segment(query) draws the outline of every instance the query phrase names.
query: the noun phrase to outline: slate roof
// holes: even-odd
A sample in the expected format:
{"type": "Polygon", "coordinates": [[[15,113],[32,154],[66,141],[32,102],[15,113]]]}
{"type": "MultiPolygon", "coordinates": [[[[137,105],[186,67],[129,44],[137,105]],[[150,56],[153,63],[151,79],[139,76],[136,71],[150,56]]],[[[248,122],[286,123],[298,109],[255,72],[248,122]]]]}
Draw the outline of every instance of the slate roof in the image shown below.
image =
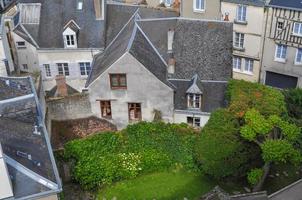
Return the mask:
{"type": "MultiPolygon", "coordinates": [[[[213,81],[203,81],[199,79],[198,79],[196,83],[198,87],[202,93],[202,99],[201,110],[192,109],[195,111],[203,112],[207,112],[209,113],[214,111],[219,108],[224,107],[226,106],[225,95],[227,87],[227,82],[213,81]]],[[[177,110],[191,110],[187,108],[187,98],[188,90],[192,85],[194,76],[191,80],[179,79],[170,79],[169,81],[176,87],[175,91],[174,102],[174,108],[177,110]]]]}
{"type": "Polygon", "coordinates": [[[265,5],[265,1],[267,0],[222,0],[222,2],[226,2],[238,4],[251,5],[251,6],[264,7],[265,5]]]}
{"type": "Polygon", "coordinates": [[[32,91],[31,86],[28,81],[27,79],[19,78],[10,78],[0,77],[0,100],[4,100],[8,99],[22,96],[30,94],[32,94],[32,91]]]}
{"type": "Polygon", "coordinates": [[[153,8],[147,8],[140,6],[129,5],[113,3],[109,4],[108,2],[107,6],[106,21],[106,44],[109,45],[116,36],[122,29],[127,22],[129,21],[132,16],[136,13],[143,19],[152,18],[162,18],[175,17],[178,15],[176,12],[164,10],[164,11],[153,8]]]}
{"type": "MultiPolygon", "coordinates": [[[[92,0],[84,1],[83,10],[81,11],[76,10],[77,0],[59,0],[61,1],[53,0],[19,0],[18,3],[40,3],[42,4],[41,8],[40,23],[39,25],[33,25],[23,24],[22,29],[26,29],[22,32],[28,32],[35,42],[30,42],[36,44],[41,48],[64,48],[64,43],[62,34],[64,30],[64,26],[71,20],[73,20],[79,25],[81,29],[78,34],[78,48],[103,48],[105,44],[104,41],[104,34],[103,36],[105,25],[104,20],[96,20],[94,9],[94,4],[92,0]]],[[[21,32],[17,31],[15,32],[18,34],[21,32]]],[[[19,35],[22,37],[24,35],[19,35]]]]}
{"type": "Polygon", "coordinates": [[[302,8],[302,4],[301,0],[271,0],[269,4],[270,6],[275,7],[287,8],[295,10],[301,10],[302,8]]]}
{"type": "Polygon", "coordinates": [[[136,23],[135,20],[138,16],[138,14],[134,14],[126,25],[110,45],[101,53],[95,56],[93,62],[93,67],[89,77],[87,81],[86,88],[108,68],[122,56],[127,52],[128,52],[133,56],[161,81],[170,87],[174,86],[167,80],[167,76],[166,72],[167,66],[165,62],[158,53],[154,46],[150,42],[141,29],[136,23]]]}
{"type": "Polygon", "coordinates": [[[232,42],[233,38],[232,33],[232,23],[227,23],[219,21],[194,20],[182,18],[172,18],[170,19],[162,19],[140,20],[138,23],[151,41],[163,57],[167,60],[168,56],[167,43],[167,33],[169,29],[173,29],[175,31],[173,45],[173,52],[175,60],[176,60],[175,73],[171,78],[184,79],[191,79],[196,73],[201,80],[213,80],[228,81],[232,76],[232,53],[232,42]]]}
{"type": "Polygon", "coordinates": [[[19,93],[18,87],[16,88],[14,84],[8,85],[0,84],[0,91],[8,90],[4,94],[8,94],[4,100],[0,98],[0,142],[2,146],[5,159],[12,185],[13,193],[15,199],[34,199],[37,197],[48,194],[48,195],[55,194],[61,191],[61,185],[58,174],[48,136],[43,120],[38,101],[31,78],[0,78],[1,80],[6,82],[6,79],[10,82],[16,82],[24,84],[31,87],[25,90],[26,92],[19,93]]]}
{"type": "MultiPolygon", "coordinates": [[[[57,90],[57,85],[55,86],[49,91],[48,91],[46,96],[49,98],[50,97],[56,97],[58,93],[57,90]]],[[[69,85],[67,83],[67,94],[69,95],[78,94],[79,92],[75,89],[69,85]]]]}

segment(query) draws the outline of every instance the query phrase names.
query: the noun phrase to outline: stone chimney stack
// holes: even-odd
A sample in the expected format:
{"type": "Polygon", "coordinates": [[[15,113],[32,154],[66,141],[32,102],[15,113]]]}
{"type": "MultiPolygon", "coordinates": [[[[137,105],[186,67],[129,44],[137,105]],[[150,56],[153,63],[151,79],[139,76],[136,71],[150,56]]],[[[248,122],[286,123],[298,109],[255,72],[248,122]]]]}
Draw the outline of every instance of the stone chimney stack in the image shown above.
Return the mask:
{"type": "Polygon", "coordinates": [[[63,75],[58,75],[56,76],[56,80],[57,90],[55,96],[58,96],[63,97],[68,96],[68,91],[66,81],[66,77],[63,75]]]}
{"type": "Polygon", "coordinates": [[[95,12],[96,20],[102,20],[103,18],[103,5],[104,7],[103,1],[105,0],[93,0],[94,2],[94,8],[95,12]]]}
{"type": "Polygon", "coordinates": [[[173,53],[173,48],[174,34],[175,34],[173,29],[169,29],[168,34],[168,53],[173,53]]]}
{"type": "Polygon", "coordinates": [[[168,63],[168,71],[167,69],[169,75],[170,74],[174,74],[175,72],[175,66],[176,62],[175,58],[171,57],[170,56],[168,63]]]}

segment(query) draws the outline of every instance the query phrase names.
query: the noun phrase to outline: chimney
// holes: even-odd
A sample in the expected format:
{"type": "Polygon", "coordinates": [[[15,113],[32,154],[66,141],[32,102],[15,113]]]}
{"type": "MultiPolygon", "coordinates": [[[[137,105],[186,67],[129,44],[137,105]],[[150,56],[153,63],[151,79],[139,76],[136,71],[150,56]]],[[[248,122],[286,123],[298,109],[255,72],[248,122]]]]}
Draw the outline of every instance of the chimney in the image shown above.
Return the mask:
{"type": "Polygon", "coordinates": [[[58,75],[56,76],[56,80],[57,90],[55,96],[59,96],[63,97],[68,96],[67,86],[66,81],[66,79],[64,75],[58,75]]]}
{"type": "Polygon", "coordinates": [[[174,58],[171,56],[168,61],[168,71],[167,69],[169,75],[170,74],[174,74],[175,72],[175,66],[176,62],[175,58],[174,58]]]}
{"type": "Polygon", "coordinates": [[[169,29],[168,34],[168,53],[172,53],[173,52],[173,48],[174,34],[174,29],[169,29]]]}
{"type": "Polygon", "coordinates": [[[96,20],[102,20],[103,18],[103,12],[102,14],[103,10],[103,0],[93,0],[94,2],[94,8],[95,12],[96,20]]]}
{"type": "Polygon", "coordinates": [[[224,21],[229,21],[229,13],[227,11],[225,14],[224,21]]]}

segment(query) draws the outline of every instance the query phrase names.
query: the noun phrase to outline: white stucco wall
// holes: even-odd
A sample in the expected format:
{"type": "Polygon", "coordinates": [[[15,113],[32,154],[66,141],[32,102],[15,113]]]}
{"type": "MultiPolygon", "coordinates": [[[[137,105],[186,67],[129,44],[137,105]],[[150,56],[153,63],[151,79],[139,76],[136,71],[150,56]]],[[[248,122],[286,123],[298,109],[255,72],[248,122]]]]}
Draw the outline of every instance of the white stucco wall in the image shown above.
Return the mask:
{"type": "Polygon", "coordinates": [[[233,55],[245,58],[254,59],[253,73],[246,73],[244,70],[245,64],[245,60],[242,58],[241,71],[234,71],[232,76],[236,79],[241,79],[254,82],[258,82],[259,80],[260,74],[262,49],[264,37],[265,17],[264,7],[251,6],[247,6],[247,17],[246,15],[247,24],[241,24],[235,23],[237,8],[238,4],[234,3],[225,2],[221,2],[221,11],[224,17],[225,13],[229,13],[229,20],[234,23],[233,27],[234,33],[236,32],[240,33],[244,33],[244,51],[239,51],[235,49],[233,51],[233,55]]]}
{"type": "Polygon", "coordinates": [[[125,53],[122,57],[109,68],[94,82],[89,86],[90,100],[92,108],[92,111],[96,116],[101,117],[100,102],[96,100],[111,100],[112,120],[117,126],[120,130],[121,129],[128,125],[128,103],[141,103],[142,111],[142,120],[147,121],[152,121],[154,116],[153,111],[156,109],[162,112],[163,119],[167,122],[173,122],[173,100],[174,93],[172,89],[158,79],[140,63],[131,55],[129,53],[125,53]],[[127,77],[127,90],[111,90],[109,76],[110,73],[126,73],[127,77]]]}
{"type": "Polygon", "coordinates": [[[58,70],[57,63],[68,63],[69,68],[70,76],[66,77],[67,84],[76,89],[80,92],[84,87],[88,76],[81,76],[79,62],[88,62],[92,63],[93,56],[99,52],[98,50],[92,50],[94,51],[88,50],[67,50],[61,49],[63,50],[38,50],[38,56],[40,68],[42,73],[44,88],[46,91],[52,89],[56,84],[55,78],[58,74],[58,70]],[[46,77],[45,70],[43,64],[49,64],[51,69],[51,77],[46,77]]]}
{"type": "Polygon", "coordinates": [[[19,66],[21,70],[22,71],[33,72],[41,70],[39,68],[38,57],[36,47],[35,47],[16,34],[13,32],[12,31],[12,36],[13,36],[16,47],[17,47],[16,43],[20,41],[24,41],[27,48],[21,49],[16,48],[18,59],[19,66]],[[28,66],[28,70],[24,70],[22,66],[23,64],[27,64],[28,66]]]}
{"type": "Polygon", "coordinates": [[[200,126],[203,127],[205,126],[209,119],[210,118],[210,114],[192,114],[181,112],[176,111],[174,115],[174,123],[187,123],[187,117],[195,117],[200,118],[200,126]]]}

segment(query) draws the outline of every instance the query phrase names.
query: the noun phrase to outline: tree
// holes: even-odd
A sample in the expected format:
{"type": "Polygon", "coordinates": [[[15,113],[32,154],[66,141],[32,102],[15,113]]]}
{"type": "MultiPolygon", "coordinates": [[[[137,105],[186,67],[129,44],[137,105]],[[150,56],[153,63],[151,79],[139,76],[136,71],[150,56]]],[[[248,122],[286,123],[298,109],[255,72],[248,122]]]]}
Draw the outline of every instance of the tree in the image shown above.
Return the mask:
{"type": "Polygon", "coordinates": [[[213,112],[207,124],[203,129],[201,134],[197,141],[195,150],[196,158],[201,167],[202,171],[211,176],[217,179],[219,179],[230,176],[238,176],[246,173],[249,168],[249,159],[256,154],[252,154],[249,150],[255,148],[250,148],[250,146],[242,142],[238,134],[239,130],[239,125],[237,121],[229,111],[223,109],[213,112]]]}
{"type": "MultiPolygon", "coordinates": [[[[244,117],[245,125],[241,127],[240,132],[241,136],[245,139],[256,144],[261,148],[262,154],[262,158],[265,164],[262,168],[261,178],[259,178],[260,171],[251,171],[248,177],[254,177],[256,173],[258,178],[257,183],[253,182],[254,186],[254,191],[258,191],[261,189],[264,182],[269,172],[271,163],[275,162],[277,163],[284,162],[282,163],[290,162],[294,164],[298,164],[302,161],[302,157],[300,153],[294,146],[295,142],[298,140],[301,129],[295,125],[283,120],[277,115],[271,115],[267,117],[263,116],[260,112],[253,108],[254,109],[250,109],[246,112],[244,117]]],[[[252,180],[257,180],[254,178],[254,179],[250,178],[252,180]]]]}
{"type": "Polygon", "coordinates": [[[285,97],[286,106],[288,111],[288,114],[291,120],[297,124],[298,126],[302,127],[302,90],[301,88],[297,88],[295,89],[285,90],[283,93],[285,97]]]}

